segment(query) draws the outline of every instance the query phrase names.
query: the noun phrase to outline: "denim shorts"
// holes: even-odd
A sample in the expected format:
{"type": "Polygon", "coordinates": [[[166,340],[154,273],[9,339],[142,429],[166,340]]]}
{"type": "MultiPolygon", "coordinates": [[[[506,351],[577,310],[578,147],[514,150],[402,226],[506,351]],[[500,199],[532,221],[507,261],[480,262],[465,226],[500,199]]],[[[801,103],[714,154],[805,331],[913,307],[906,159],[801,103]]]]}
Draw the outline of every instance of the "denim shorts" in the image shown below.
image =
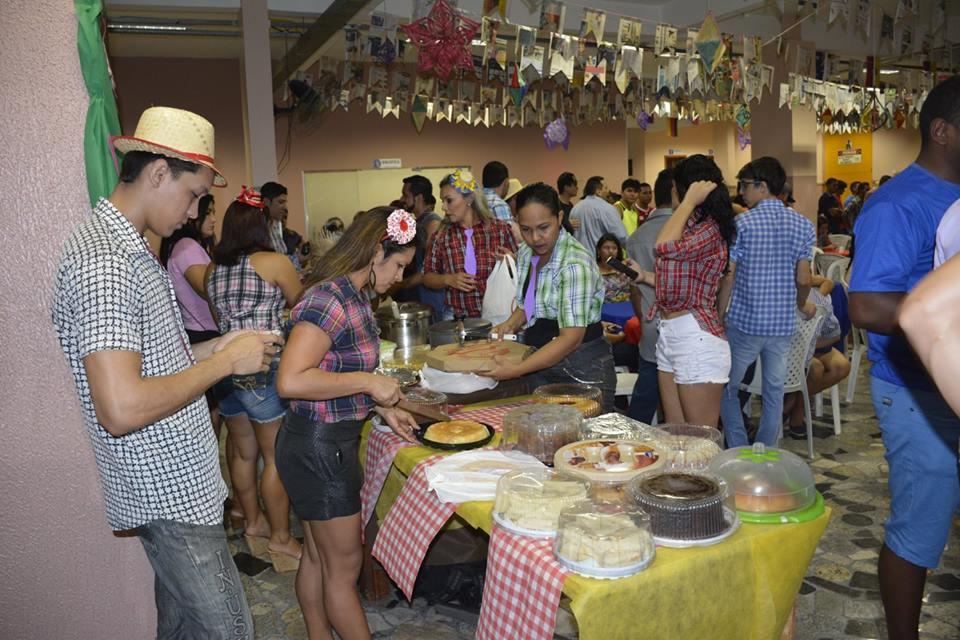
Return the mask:
{"type": "Polygon", "coordinates": [[[656,350],[658,370],[668,373],[672,373],[677,384],[686,385],[710,383],[715,384],[726,384],[729,380],[731,364],[731,352],[727,340],[716,336],[702,329],[695,316],[692,313],[669,319],[661,319],[656,350]]]}
{"type": "Polygon", "coordinates": [[[155,596],[157,612],[157,638],[163,640],[181,638],[201,638],[214,640],[243,639],[252,640],[254,636],[252,618],[243,590],[239,574],[228,547],[224,529],[221,525],[197,525],[164,520],[157,520],[140,527],[136,531],[155,573],[155,596]]]}
{"type": "Polygon", "coordinates": [[[871,376],[872,398],[879,423],[889,469],[888,483],[891,496],[890,516],[885,525],[885,545],[898,556],[920,567],[935,568],[943,551],[951,528],[954,511],[960,506],[960,481],[958,477],[958,445],[960,441],[960,421],[938,393],[898,386],[871,376]]]}
{"type": "Polygon", "coordinates": [[[246,376],[232,376],[233,391],[225,398],[220,401],[220,412],[223,417],[234,417],[245,414],[253,423],[266,423],[281,419],[284,415],[285,409],[278,394],[276,386],[276,373],[279,360],[275,358],[268,371],[246,376]]]}

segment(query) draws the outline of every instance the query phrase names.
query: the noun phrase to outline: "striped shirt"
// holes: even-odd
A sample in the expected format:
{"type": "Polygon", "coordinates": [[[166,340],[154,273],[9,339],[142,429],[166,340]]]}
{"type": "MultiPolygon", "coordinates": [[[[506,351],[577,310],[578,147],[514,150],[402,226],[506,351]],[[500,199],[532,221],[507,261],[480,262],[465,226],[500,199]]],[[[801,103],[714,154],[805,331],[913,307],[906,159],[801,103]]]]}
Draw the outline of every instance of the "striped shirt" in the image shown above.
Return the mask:
{"type": "Polygon", "coordinates": [[[216,265],[209,278],[207,285],[208,298],[217,312],[221,334],[233,330],[276,330],[281,328],[281,315],[286,302],[283,293],[278,286],[265,281],[256,273],[248,255],[241,255],[235,265],[216,265]]]}
{"type": "Polygon", "coordinates": [[[114,530],[127,530],[161,519],[191,524],[212,525],[221,524],[227,489],[220,472],[218,448],[203,395],[168,416],[122,436],[112,436],[98,421],[83,359],[93,353],[103,351],[128,351],[140,354],[142,377],[174,375],[192,366],[194,362],[169,277],[136,229],[107,199],[100,198],[91,216],[78,226],[64,246],[55,280],[52,319],[61,345],[73,374],[85,424],[92,444],[106,504],[107,519],[114,530]]]}
{"type": "MultiPolygon", "coordinates": [[[[540,265],[537,270],[535,318],[527,318],[527,328],[540,318],[556,320],[560,328],[585,327],[600,320],[602,306],[604,301],[605,287],[594,257],[572,236],[561,229],[549,261],[545,266],[540,265]]],[[[519,308],[523,308],[528,274],[531,266],[532,250],[525,242],[518,252],[518,279],[517,302],[519,308]]]]}
{"type": "MultiPolygon", "coordinates": [[[[355,287],[347,276],[342,276],[331,281],[321,283],[309,289],[291,312],[291,325],[301,322],[311,322],[327,334],[332,344],[320,363],[318,368],[324,371],[339,373],[374,371],[378,363],[380,343],[377,326],[369,303],[365,295],[355,287]]],[[[315,422],[327,424],[340,421],[358,420],[367,416],[374,406],[372,398],[366,394],[360,393],[327,400],[317,401],[292,399],[289,406],[290,410],[315,422]]]]}
{"type": "Polygon", "coordinates": [[[801,261],[810,261],[816,238],[815,226],[802,215],[787,207],[777,199],[770,198],[763,200],[746,212],[735,217],[736,238],[730,249],[730,260],[736,267],[731,303],[725,321],[745,333],[758,336],[788,336],[793,334],[796,326],[797,289],[796,284],[796,264],[801,261]]]}

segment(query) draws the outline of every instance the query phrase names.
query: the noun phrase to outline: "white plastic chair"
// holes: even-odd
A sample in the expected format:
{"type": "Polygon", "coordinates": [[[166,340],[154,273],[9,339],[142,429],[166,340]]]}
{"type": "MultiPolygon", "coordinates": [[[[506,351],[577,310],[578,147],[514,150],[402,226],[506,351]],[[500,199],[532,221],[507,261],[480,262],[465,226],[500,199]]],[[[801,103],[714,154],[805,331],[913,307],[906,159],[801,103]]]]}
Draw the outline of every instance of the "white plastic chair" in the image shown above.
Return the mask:
{"type": "Polygon", "coordinates": [[[848,378],[846,394],[846,403],[851,405],[854,397],[861,359],[867,350],[867,336],[866,331],[852,325],[851,330],[853,346],[850,357],[851,365],[851,369],[848,378]]]}
{"type": "Polygon", "coordinates": [[[828,266],[824,277],[837,283],[845,282],[845,275],[850,265],[851,259],[849,258],[839,258],[835,260],[828,266]]]}
{"type": "MultiPolygon", "coordinates": [[[[840,435],[842,431],[840,405],[840,400],[839,383],[829,388],[834,431],[835,435],[840,435]]],[[[820,392],[815,395],[815,408],[814,412],[817,417],[823,417],[823,392],[820,392]]]]}
{"type": "Polygon", "coordinates": [[[847,250],[850,246],[852,242],[852,236],[847,234],[829,234],[828,236],[830,243],[837,247],[837,248],[847,250]]]}
{"type": "Polygon", "coordinates": [[[817,257],[825,254],[824,253],[823,250],[818,247],[814,246],[812,249],[811,264],[811,271],[814,275],[818,275],[817,257]]]}
{"type": "MultiPolygon", "coordinates": [[[[784,394],[801,391],[803,404],[808,447],[808,456],[812,461],[815,456],[813,442],[813,428],[810,401],[806,382],[806,378],[809,366],[806,360],[806,355],[819,332],[825,317],[825,311],[819,307],[816,315],[811,320],[806,320],[798,315],[797,327],[786,356],[787,364],[787,370],[784,386],[784,394]]],[[[755,367],[755,371],[752,381],[746,385],[741,383],[740,388],[750,393],[751,397],[755,395],[762,395],[762,381],[761,360],[758,356],[755,367]]]]}
{"type": "Polygon", "coordinates": [[[628,406],[638,377],[638,373],[622,373],[618,372],[616,375],[617,379],[617,383],[615,393],[615,397],[626,397],[628,406]]]}

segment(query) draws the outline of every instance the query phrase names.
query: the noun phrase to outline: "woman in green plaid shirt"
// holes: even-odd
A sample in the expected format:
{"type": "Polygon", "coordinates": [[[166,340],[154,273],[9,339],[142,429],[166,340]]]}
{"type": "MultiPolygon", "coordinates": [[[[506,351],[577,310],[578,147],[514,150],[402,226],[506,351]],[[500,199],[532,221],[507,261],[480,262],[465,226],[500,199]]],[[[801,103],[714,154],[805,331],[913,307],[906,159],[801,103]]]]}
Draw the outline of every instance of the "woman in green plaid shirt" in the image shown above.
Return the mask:
{"type": "Polygon", "coordinates": [[[603,393],[604,412],[612,411],[616,380],[613,358],[600,323],[601,309],[604,299],[604,285],[593,255],[561,227],[559,197],[554,189],[542,183],[534,183],[517,193],[518,222],[524,242],[518,253],[518,275],[517,308],[507,320],[492,330],[498,337],[524,329],[526,343],[536,348],[536,352],[519,364],[510,364],[500,361],[489,375],[497,379],[510,379],[528,375],[534,385],[561,382],[584,383],[599,387],[603,393]]]}

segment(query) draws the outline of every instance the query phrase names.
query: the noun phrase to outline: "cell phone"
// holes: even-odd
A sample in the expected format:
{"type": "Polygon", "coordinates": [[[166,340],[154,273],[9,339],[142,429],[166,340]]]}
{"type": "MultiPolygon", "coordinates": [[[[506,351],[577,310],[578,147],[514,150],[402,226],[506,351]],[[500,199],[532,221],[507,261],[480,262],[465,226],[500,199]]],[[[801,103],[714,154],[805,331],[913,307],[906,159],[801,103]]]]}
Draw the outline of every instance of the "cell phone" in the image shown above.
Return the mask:
{"type": "Polygon", "coordinates": [[[606,264],[612,268],[628,277],[631,281],[635,281],[639,275],[639,273],[627,266],[613,255],[607,259],[606,264]]]}

